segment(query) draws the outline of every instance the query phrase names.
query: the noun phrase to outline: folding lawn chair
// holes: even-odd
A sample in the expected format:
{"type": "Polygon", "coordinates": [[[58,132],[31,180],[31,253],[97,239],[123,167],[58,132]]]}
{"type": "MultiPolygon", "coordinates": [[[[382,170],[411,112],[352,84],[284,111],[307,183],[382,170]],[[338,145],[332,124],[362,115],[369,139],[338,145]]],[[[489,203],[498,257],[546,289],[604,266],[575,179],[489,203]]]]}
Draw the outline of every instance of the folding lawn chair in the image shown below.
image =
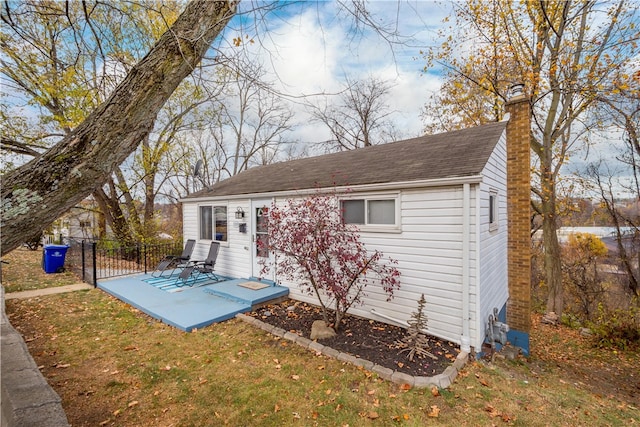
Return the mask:
{"type": "Polygon", "coordinates": [[[192,261],[182,270],[176,281],[176,286],[181,287],[185,285],[192,286],[199,278],[203,274],[212,280],[218,281],[223,280],[215,274],[214,269],[218,254],[219,253],[220,243],[214,240],[211,244],[207,258],[202,261],[192,261]]]}
{"type": "Polygon", "coordinates": [[[193,252],[195,245],[195,240],[189,239],[186,243],[182,253],[180,256],[166,255],[160,262],[152,273],[152,277],[161,277],[165,271],[170,270],[173,272],[175,269],[187,266],[187,264],[193,252]]]}

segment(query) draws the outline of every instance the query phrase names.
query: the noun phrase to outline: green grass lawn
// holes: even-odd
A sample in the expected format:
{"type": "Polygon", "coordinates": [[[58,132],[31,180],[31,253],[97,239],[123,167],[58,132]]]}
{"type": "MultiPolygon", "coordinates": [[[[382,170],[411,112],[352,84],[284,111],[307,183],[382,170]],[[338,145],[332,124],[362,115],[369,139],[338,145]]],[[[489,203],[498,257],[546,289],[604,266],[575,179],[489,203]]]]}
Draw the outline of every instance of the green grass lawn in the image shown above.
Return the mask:
{"type": "Polygon", "coordinates": [[[70,272],[48,274],[43,271],[42,264],[42,248],[36,251],[32,251],[24,247],[22,247],[12,251],[7,255],[3,257],[3,261],[8,262],[2,266],[2,284],[6,293],[47,288],[67,285],[82,282],[79,278],[70,272]]]}
{"type": "MultiPolygon", "coordinates": [[[[532,337],[533,350],[544,349],[545,355],[511,361],[498,359],[493,363],[474,361],[468,364],[448,390],[411,389],[382,380],[370,372],[304,349],[286,340],[279,339],[238,320],[230,320],[188,334],[158,322],[99,290],[84,291],[6,302],[10,321],[22,334],[43,374],[60,396],[70,422],[75,426],[219,426],[422,426],[426,425],[477,426],[509,425],[520,426],[627,426],[640,424],[638,402],[608,389],[593,389],[598,368],[614,382],[614,373],[602,360],[628,368],[627,376],[637,374],[640,359],[637,354],[601,353],[602,359],[593,357],[577,360],[582,364],[595,361],[584,378],[567,368],[572,361],[563,348],[582,354],[594,350],[569,330],[537,328],[532,337]],[[553,342],[559,335],[561,341],[555,348],[553,342]]],[[[20,275],[14,272],[4,271],[12,278],[20,275]]]]}

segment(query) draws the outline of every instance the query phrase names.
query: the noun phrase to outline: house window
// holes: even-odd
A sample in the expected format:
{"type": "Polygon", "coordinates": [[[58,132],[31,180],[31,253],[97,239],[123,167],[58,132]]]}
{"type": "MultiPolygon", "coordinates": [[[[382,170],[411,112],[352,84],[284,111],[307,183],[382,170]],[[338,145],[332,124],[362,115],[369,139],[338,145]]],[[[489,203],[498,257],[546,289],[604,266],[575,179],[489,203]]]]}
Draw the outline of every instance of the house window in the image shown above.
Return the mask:
{"type": "Polygon", "coordinates": [[[199,221],[200,231],[199,235],[201,240],[212,240],[212,223],[213,225],[212,217],[212,206],[199,206],[199,221]]]}
{"type": "Polygon", "coordinates": [[[397,197],[384,198],[376,197],[362,197],[364,198],[350,199],[341,201],[341,207],[344,223],[375,227],[386,226],[397,227],[397,220],[398,216],[397,209],[397,197]]]}
{"type": "Polygon", "coordinates": [[[206,240],[227,241],[228,237],[227,206],[199,206],[199,235],[201,240],[206,240]]]}
{"type": "Polygon", "coordinates": [[[365,224],[365,200],[344,200],[341,204],[341,208],[343,215],[343,219],[344,223],[351,224],[365,224]]]}
{"type": "Polygon", "coordinates": [[[489,231],[493,231],[498,229],[498,202],[497,204],[498,196],[497,191],[491,190],[489,197],[489,231]]]}
{"type": "Polygon", "coordinates": [[[227,206],[215,206],[214,209],[215,218],[214,216],[215,224],[215,240],[220,241],[226,242],[228,237],[227,226],[227,206]]]}

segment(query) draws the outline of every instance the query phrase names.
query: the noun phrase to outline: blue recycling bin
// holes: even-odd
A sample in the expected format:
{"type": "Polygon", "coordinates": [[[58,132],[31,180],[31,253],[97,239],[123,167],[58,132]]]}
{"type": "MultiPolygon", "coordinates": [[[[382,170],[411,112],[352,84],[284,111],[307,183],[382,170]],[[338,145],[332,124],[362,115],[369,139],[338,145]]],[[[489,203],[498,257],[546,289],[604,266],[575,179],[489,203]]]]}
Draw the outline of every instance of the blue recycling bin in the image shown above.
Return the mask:
{"type": "Polygon", "coordinates": [[[45,245],[43,248],[43,268],[46,273],[58,273],[64,271],[64,265],[66,253],[69,247],[70,246],[64,245],[45,245]]]}

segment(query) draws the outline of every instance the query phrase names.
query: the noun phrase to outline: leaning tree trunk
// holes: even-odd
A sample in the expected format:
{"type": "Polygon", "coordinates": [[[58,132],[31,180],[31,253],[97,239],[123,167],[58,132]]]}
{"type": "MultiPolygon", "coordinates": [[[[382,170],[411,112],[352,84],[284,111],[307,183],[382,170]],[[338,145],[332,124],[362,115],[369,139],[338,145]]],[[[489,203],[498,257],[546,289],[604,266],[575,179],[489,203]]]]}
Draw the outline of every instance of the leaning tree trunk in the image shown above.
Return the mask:
{"type": "Polygon", "coordinates": [[[105,182],[115,168],[125,160],[151,131],[158,112],[183,79],[190,74],[200,61],[211,44],[235,13],[237,1],[193,0],[186,8],[174,24],[158,41],[153,48],[130,72],[109,98],[93,112],[72,132],[41,156],[4,176],[2,180],[2,220],[1,253],[5,254],[15,248],[35,233],[44,229],[67,210],[78,203],[105,182]]]}
{"type": "MultiPolygon", "coordinates": [[[[540,204],[543,221],[544,264],[546,285],[548,286],[548,291],[546,312],[554,312],[559,316],[561,315],[564,307],[564,297],[562,275],[560,246],[558,240],[556,228],[556,211],[555,186],[552,179],[543,179],[542,188],[543,199],[540,204]]],[[[543,177],[549,176],[543,172],[543,177]]]]}

